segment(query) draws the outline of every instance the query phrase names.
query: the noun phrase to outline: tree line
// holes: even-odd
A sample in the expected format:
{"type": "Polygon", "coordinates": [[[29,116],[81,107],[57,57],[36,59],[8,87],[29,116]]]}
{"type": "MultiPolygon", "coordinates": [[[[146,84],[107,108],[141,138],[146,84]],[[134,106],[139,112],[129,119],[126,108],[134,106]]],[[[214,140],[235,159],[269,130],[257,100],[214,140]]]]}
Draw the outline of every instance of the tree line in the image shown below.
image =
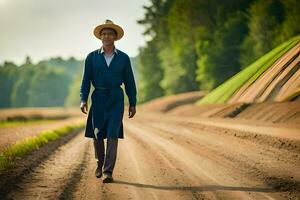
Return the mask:
{"type": "Polygon", "coordinates": [[[138,56],[139,90],[140,103],[154,98],[166,95],[195,90],[212,90],[255,60],[282,42],[300,33],[300,5],[298,0],[187,0],[151,0],[149,6],[144,6],[145,16],[137,22],[145,27],[144,35],[148,38],[146,45],[141,48],[138,56]]]}
{"type": "Polygon", "coordinates": [[[74,88],[73,84],[75,84],[77,80],[81,78],[82,61],[77,60],[71,57],[67,61],[59,57],[41,61],[36,64],[32,64],[30,57],[27,57],[25,62],[22,65],[18,66],[12,62],[7,61],[0,65],[0,88],[1,92],[0,101],[0,107],[39,107],[73,105],[79,104],[79,86],[75,89],[77,93],[70,91],[74,88]]]}

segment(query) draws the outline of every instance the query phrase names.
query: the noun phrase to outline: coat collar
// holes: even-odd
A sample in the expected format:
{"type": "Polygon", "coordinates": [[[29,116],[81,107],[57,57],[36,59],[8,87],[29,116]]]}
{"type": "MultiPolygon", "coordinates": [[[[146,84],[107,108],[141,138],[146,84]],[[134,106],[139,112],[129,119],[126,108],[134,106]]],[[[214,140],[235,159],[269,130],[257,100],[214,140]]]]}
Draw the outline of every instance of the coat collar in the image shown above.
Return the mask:
{"type": "MultiPolygon", "coordinates": [[[[99,53],[103,54],[104,52],[104,50],[102,46],[99,50],[98,48],[98,54],[101,54],[99,53]]],[[[118,54],[118,51],[115,47],[114,49],[114,53],[117,54],[118,54]]]]}

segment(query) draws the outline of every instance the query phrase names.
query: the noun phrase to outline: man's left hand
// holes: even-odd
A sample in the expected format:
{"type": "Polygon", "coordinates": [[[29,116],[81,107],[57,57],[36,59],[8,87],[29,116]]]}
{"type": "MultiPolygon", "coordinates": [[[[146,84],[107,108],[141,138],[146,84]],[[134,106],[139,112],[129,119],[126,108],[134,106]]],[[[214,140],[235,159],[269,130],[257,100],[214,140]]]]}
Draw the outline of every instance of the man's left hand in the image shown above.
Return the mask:
{"type": "Polygon", "coordinates": [[[130,106],[129,109],[129,118],[132,118],[136,113],[136,107],[134,106],[130,106]]]}

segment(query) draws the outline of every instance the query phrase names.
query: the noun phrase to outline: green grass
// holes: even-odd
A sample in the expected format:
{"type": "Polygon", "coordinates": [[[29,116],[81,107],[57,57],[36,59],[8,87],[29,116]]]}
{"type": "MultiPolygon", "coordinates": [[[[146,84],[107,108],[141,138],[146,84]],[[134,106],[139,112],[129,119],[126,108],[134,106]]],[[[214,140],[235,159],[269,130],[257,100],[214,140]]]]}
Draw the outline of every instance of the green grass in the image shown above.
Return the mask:
{"type": "Polygon", "coordinates": [[[59,120],[54,120],[46,119],[48,120],[39,119],[41,120],[37,120],[21,121],[0,121],[0,127],[6,127],[19,126],[23,126],[35,124],[46,123],[53,123],[59,120]]]}
{"type": "Polygon", "coordinates": [[[20,141],[15,144],[10,146],[0,153],[0,174],[4,171],[14,166],[15,165],[15,161],[20,158],[32,151],[37,149],[43,146],[49,142],[57,139],[77,129],[84,127],[84,123],[80,123],[75,125],[67,126],[57,129],[49,131],[41,131],[37,136],[33,137],[29,137],[24,140],[20,141]]]}
{"type": "Polygon", "coordinates": [[[218,87],[197,102],[198,105],[211,104],[225,103],[234,93],[236,91],[241,87],[247,82],[251,84],[277,60],[300,41],[300,36],[297,36],[283,43],[272,50],[257,60],[235,75],[218,87]]]}

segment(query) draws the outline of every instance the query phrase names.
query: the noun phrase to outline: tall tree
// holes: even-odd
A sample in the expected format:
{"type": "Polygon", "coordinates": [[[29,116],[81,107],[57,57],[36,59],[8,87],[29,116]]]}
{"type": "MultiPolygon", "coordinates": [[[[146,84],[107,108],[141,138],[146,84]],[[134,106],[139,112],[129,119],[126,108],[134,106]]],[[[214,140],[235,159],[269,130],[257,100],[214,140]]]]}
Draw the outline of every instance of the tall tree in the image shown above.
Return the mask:
{"type": "Polygon", "coordinates": [[[70,81],[68,77],[64,75],[64,70],[60,70],[48,69],[45,67],[40,67],[38,71],[34,75],[31,80],[30,84],[30,88],[28,92],[29,99],[28,100],[28,106],[59,106],[64,105],[64,103],[68,93],[68,88],[70,81]]]}
{"type": "Polygon", "coordinates": [[[166,16],[168,11],[168,7],[171,1],[172,0],[151,0],[150,6],[144,6],[145,11],[145,15],[143,19],[139,20],[138,19],[138,23],[145,26],[145,30],[144,34],[149,40],[144,48],[140,48],[140,52],[138,56],[138,62],[137,69],[139,76],[138,83],[137,83],[139,90],[138,94],[140,99],[139,102],[144,102],[157,97],[164,95],[164,92],[162,88],[160,83],[163,78],[163,70],[161,66],[161,60],[158,55],[161,48],[163,48],[165,39],[168,35],[168,31],[166,27],[166,16]]]}
{"type": "Polygon", "coordinates": [[[250,6],[249,13],[249,21],[248,25],[249,29],[249,33],[247,37],[246,37],[242,46],[242,54],[240,60],[241,64],[245,67],[246,66],[279,44],[275,42],[277,37],[280,32],[280,24],[283,20],[284,13],[284,9],[283,5],[280,0],[257,0],[250,6]]]}
{"type": "MultiPolygon", "coordinates": [[[[300,34],[300,28],[299,24],[300,20],[300,5],[299,0],[281,0],[282,3],[284,8],[284,16],[281,26],[280,24],[280,29],[279,34],[275,41],[277,43],[275,44],[279,44],[284,41],[285,41],[290,38],[300,34]]],[[[282,13],[277,13],[280,14],[282,13]]]]}
{"type": "Polygon", "coordinates": [[[233,75],[240,71],[241,67],[239,62],[240,52],[240,47],[248,31],[247,26],[245,22],[245,15],[242,11],[236,11],[227,15],[223,20],[220,20],[216,29],[213,33],[211,38],[205,41],[199,40],[197,44],[198,46],[197,51],[199,55],[197,74],[197,78],[201,84],[201,89],[206,90],[210,90],[216,87],[233,75]]]}
{"type": "Polygon", "coordinates": [[[4,62],[3,66],[0,66],[0,89],[1,93],[0,98],[0,107],[11,107],[11,95],[15,83],[18,78],[18,69],[16,65],[14,63],[10,62],[4,62]]]}
{"type": "Polygon", "coordinates": [[[71,84],[69,84],[68,95],[65,100],[64,105],[69,107],[72,106],[79,106],[80,102],[80,98],[79,94],[81,82],[82,76],[83,75],[79,74],[72,80],[71,84]]]}
{"type": "Polygon", "coordinates": [[[20,74],[14,85],[11,95],[11,100],[13,108],[14,107],[24,107],[28,105],[28,98],[29,100],[28,92],[30,87],[30,83],[32,78],[36,72],[39,68],[35,66],[34,67],[31,63],[27,63],[20,67],[19,68],[19,74],[20,74]]]}
{"type": "Polygon", "coordinates": [[[145,47],[141,49],[140,48],[140,53],[138,59],[138,68],[139,80],[137,85],[138,87],[139,93],[138,91],[139,98],[141,103],[157,97],[163,96],[164,92],[161,86],[160,87],[160,82],[163,76],[162,71],[160,64],[160,59],[158,58],[156,44],[155,46],[155,41],[149,41],[145,47]]]}
{"type": "Polygon", "coordinates": [[[197,56],[195,50],[195,44],[194,31],[195,25],[193,24],[194,20],[193,19],[194,17],[190,11],[193,5],[192,0],[182,1],[178,0],[174,0],[174,1],[167,15],[167,20],[168,36],[165,40],[164,46],[160,49],[159,54],[162,61],[162,66],[164,70],[164,74],[162,82],[162,86],[167,94],[173,94],[188,91],[198,90],[198,83],[196,82],[196,78],[195,73],[197,65],[197,56]]]}

